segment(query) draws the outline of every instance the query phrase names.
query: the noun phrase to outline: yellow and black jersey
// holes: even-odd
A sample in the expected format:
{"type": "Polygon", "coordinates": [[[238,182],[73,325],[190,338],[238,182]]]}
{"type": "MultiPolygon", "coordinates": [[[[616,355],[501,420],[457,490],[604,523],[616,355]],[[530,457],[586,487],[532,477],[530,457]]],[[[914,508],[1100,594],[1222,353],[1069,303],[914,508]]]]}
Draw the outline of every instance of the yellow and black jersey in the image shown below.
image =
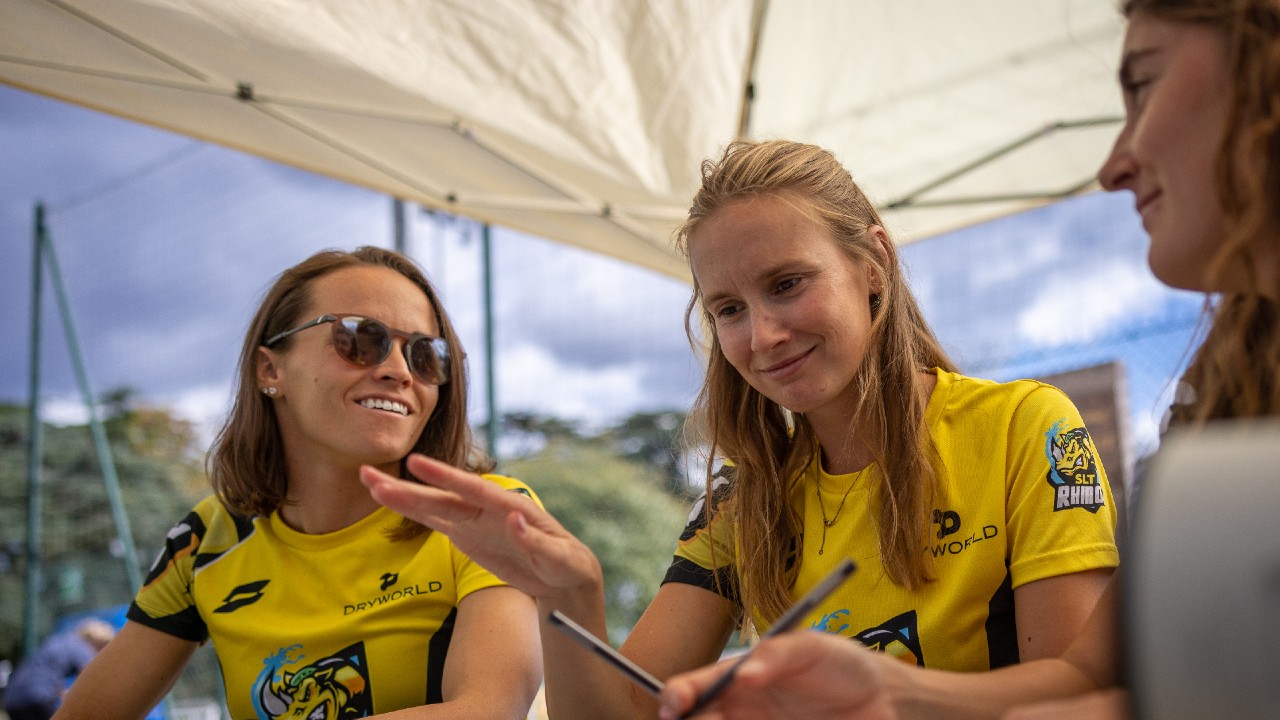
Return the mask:
{"type": "MultiPolygon", "coordinates": [[[[244,518],[233,515],[215,498],[209,497],[170,530],[163,549],[129,611],[128,619],[183,639],[213,642],[222,670],[229,711],[236,720],[306,717],[317,708],[328,707],[326,717],[360,717],[441,701],[442,674],[459,602],[471,593],[504,583],[455,548],[446,536],[435,532],[406,541],[391,541],[385,533],[400,523],[400,516],[383,507],[353,525],[332,533],[311,535],[291,530],[275,512],[269,517],[244,518]]],[[[533,495],[520,481],[493,475],[485,477],[512,491],[533,495]]]]}
{"type": "MultiPolygon", "coordinates": [[[[806,620],[812,629],[843,635],[917,665],[960,671],[979,671],[1015,663],[1019,659],[1012,589],[1037,580],[1085,570],[1116,567],[1119,559],[1115,541],[1116,517],[1106,474],[1076,408],[1060,390],[1032,380],[998,383],[937,371],[938,382],[927,407],[926,422],[941,461],[941,490],[933,510],[929,536],[920,551],[930,556],[936,579],[911,592],[890,581],[879,558],[877,534],[879,468],[874,464],[854,474],[828,476],[816,460],[792,484],[790,503],[803,523],[803,535],[798,540],[800,566],[791,596],[798,599],[847,556],[858,562],[859,570],[806,620]],[[827,520],[844,504],[823,538],[824,515],[827,520]]],[[[720,574],[721,588],[733,588],[735,549],[727,516],[719,514],[707,528],[703,500],[694,508],[665,579],[717,590],[713,571],[720,574]]],[[[714,506],[732,493],[731,467],[712,490],[714,506]]]]}

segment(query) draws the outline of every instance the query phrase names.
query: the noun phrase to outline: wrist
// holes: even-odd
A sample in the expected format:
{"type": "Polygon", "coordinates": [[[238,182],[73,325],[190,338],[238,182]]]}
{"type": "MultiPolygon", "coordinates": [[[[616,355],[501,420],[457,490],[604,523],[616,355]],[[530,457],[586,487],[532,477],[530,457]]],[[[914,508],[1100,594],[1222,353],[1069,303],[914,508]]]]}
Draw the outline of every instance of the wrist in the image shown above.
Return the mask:
{"type": "Polygon", "coordinates": [[[569,614],[581,608],[604,607],[604,586],[602,568],[593,553],[583,547],[584,558],[576,565],[581,569],[563,585],[547,588],[546,592],[535,598],[540,611],[548,612],[554,608],[569,614]]]}
{"type": "Polygon", "coordinates": [[[916,681],[921,675],[919,669],[877,652],[879,681],[878,685],[882,690],[888,705],[894,709],[894,717],[904,720],[917,717],[923,717],[921,711],[927,704],[924,690],[916,681]]]}

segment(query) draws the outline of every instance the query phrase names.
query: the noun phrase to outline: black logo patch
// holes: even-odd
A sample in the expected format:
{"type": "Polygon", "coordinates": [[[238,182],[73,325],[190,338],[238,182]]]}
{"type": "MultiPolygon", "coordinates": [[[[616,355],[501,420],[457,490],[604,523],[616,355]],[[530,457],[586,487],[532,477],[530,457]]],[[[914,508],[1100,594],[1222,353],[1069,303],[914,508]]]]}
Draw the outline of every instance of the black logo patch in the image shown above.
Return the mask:
{"type": "Polygon", "coordinates": [[[934,509],[933,512],[933,523],[939,525],[936,537],[941,540],[947,536],[956,532],[960,529],[961,523],[960,516],[955,511],[934,509]]]}
{"type": "Polygon", "coordinates": [[[911,610],[895,617],[878,626],[862,631],[853,637],[871,649],[883,652],[905,662],[914,662],[917,666],[924,667],[925,663],[917,631],[917,616],[915,611],[911,610]]]}
{"type": "Polygon", "coordinates": [[[214,610],[215,613],[229,613],[256,602],[262,598],[264,589],[270,581],[266,580],[260,580],[238,586],[229,592],[225,598],[222,605],[214,610]]]}

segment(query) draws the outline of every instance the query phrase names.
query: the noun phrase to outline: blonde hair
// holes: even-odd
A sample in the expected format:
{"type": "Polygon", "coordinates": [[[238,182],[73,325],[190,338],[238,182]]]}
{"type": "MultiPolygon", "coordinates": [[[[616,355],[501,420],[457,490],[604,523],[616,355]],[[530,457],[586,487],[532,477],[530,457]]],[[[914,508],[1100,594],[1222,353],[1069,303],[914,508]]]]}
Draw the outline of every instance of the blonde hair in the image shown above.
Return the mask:
{"type": "MultiPolygon", "coordinates": [[[[441,337],[447,342],[451,363],[451,380],[441,387],[436,407],[412,450],[474,472],[490,471],[494,463],[473,445],[467,415],[467,368],[461,342],[431,283],[412,260],[395,252],[375,247],[362,247],[350,252],[331,250],[320,252],[283,272],[266,293],[246,332],[238,364],[238,385],[232,409],[209,454],[208,470],[215,495],[234,513],[250,517],[270,515],[287,500],[288,482],[284,450],[272,401],[258,391],[255,360],[258,348],[270,337],[311,318],[300,317],[310,304],[312,282],[335,271],[358,266],[381,266],[395,271],[419,287],[433,307],[441,337]]],[[[399,540],[427,533],[425,527],[406,518],[391,536],[399,540]]],[[[286,349],[293,338],[287,336],[276,347],[286,349]]],[[[401,476],[406,476],[402,461],[401,476]]]]}
{"type": "Polygon", "coordinates": [[[1127,18],[1143,15],[1170,21],[1203,24],[1219,29],[1224,38],[1231,81],[1229,108],[1217,159],[1216,176],[1219,199],[1226,219],[1222,246],[1207,268],[1211,288],[1227,273],[1242,273],[1248,288],[1206,300],[1206,313],[1212,317],[1211,327],[1182,379],[1195,390],[1191,402],[1173,407],[1173,422],[1198,425],[1213,419],[1280,414],[1280,289],[1280,273],[1261,275],[1248,259],[1259,242],[1271,243],[1270,251],[1280,258],[1280,0],[1128,0],[1121,8],[1127,18]]]}
{"type": "MultiPolygon", "coordinates": [[[[784,141],[732,142],[719,160],[702,163],[702,185],[694,198],[687,220],[676,232],[677,245],[688,256],[688,240],[702,222],[727,204],[743,198],[782,197],[798,203],[829,231],[849,258],[872,269],[882,289],[873,316],[868,351],[856,375],[858,432],[880,466],[878,529],[881,558],[892,580],[910,589],[928,580],[932,571],[922,550],[938,469],[924,422],[927,399],[921,373],[929,367],[955,368],[928,327],[902,277],[895,251],[883,252],[870,227],[883,225],[874,207],[831,153],[816,146],[784,141]]],[[[801,523],[789,502],[790,489],[819,451],[816,437],[805,416],[792,414],[751,387],[725,358],[696,281],[686,315],[686,332],[695,344],[694,319],[697,315],[709,341],[706,376],[689,418],[689,437],[709,446],[707,493],[711,498],[711,465],[719,455],[734,463],[733,493],[722,507],[733,527],[738,588],[746,628],[752,624],[754,614],[771,623],[791,604],[787,592],[794,582],[801,523]]],[[[709,501],[705,506],[708,523],[716,510],[709,501]]]]}

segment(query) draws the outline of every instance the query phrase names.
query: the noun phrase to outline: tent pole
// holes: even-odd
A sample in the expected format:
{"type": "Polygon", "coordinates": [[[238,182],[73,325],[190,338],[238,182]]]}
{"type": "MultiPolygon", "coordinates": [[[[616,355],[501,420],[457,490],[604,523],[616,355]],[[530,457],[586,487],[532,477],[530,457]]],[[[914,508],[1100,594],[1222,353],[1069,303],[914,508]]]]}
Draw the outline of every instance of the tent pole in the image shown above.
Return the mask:
{"type": "Polygon", "coordinates": [[[405,206],[404,201],[399,198],[393,197],[392,209],[393,217],[393,247],[396,252],[402,254],[406,254],[406,229],[405,206]]]}
{"type": "Polygon", "coordinates": [[[118,477],[103,424],[97,413],[79,345],[52,241],[44,233],[43,238],[50,272],[76,377],[89,417],[90,427],[121,549],[127,578],[132,592],[136,593],[140,589],[142,578],[137,554],[128,517],[125,510],[118,477]]]}
{"type": "Polygon", "coordinates": [[[483,276],[486,385],[487,418],[486,449],[491,458],[497,459],[498,418],[495,391],[496,384],[494,362],[493,301],[491,239],[491,229],[489,223],[483,223],[481,227],[481,237],[483,276]]]}
{"type": "Polygon", "coordinates": [[[23,616],[23,657],[30,656],[38,646],[38,607],[43,571],[41,556],[42,514],[42,481],[43,435],[39,409],[41,349],[42,256],[44,228],[44,205],[37,202],[34,212],[30,347],[28,426],[28,451],[27,486],[28,492],[25,587],[25,602],[23,616]]]}
{"type": "MultiPolygon", "coordinates": [[[[1071,121],[1060,121],[1050,124],[1026,134],[970,162],[920,186],[883,206],[888,209],[897,209],[909,207],[924,207],[923,203],[916,201],[917,197],[982,167],[1031,143],[1060,131],[1083,129],[1120,123],[1123,118],[1111,117],[1095,117],[1071,121]]],[[[959,204],[998,201],[999,197],[990,200],[984,199],[953,202],[948,204],[959,204]]],[[[1081,189],[1091,183],[1090,181],[1076,187],[1081,189]]],[[[948,201],[942,201],[934,205],[947,205],[948,201]]],[[[1045,197],[1042,194],[1034,197],[1045,197]]]]}
{"type": "Polygon", "coordinates": [[[742,139],[747,138],[750,131],[750,125],[755,93],[754,83],[757,58],[768,8],[768,0],[756,0],[753,4],[751,21],[752,25],[750,43],[745,61],[745,76],[743,80],[743,94],[737,131],[737,138],[742,139]]]}

